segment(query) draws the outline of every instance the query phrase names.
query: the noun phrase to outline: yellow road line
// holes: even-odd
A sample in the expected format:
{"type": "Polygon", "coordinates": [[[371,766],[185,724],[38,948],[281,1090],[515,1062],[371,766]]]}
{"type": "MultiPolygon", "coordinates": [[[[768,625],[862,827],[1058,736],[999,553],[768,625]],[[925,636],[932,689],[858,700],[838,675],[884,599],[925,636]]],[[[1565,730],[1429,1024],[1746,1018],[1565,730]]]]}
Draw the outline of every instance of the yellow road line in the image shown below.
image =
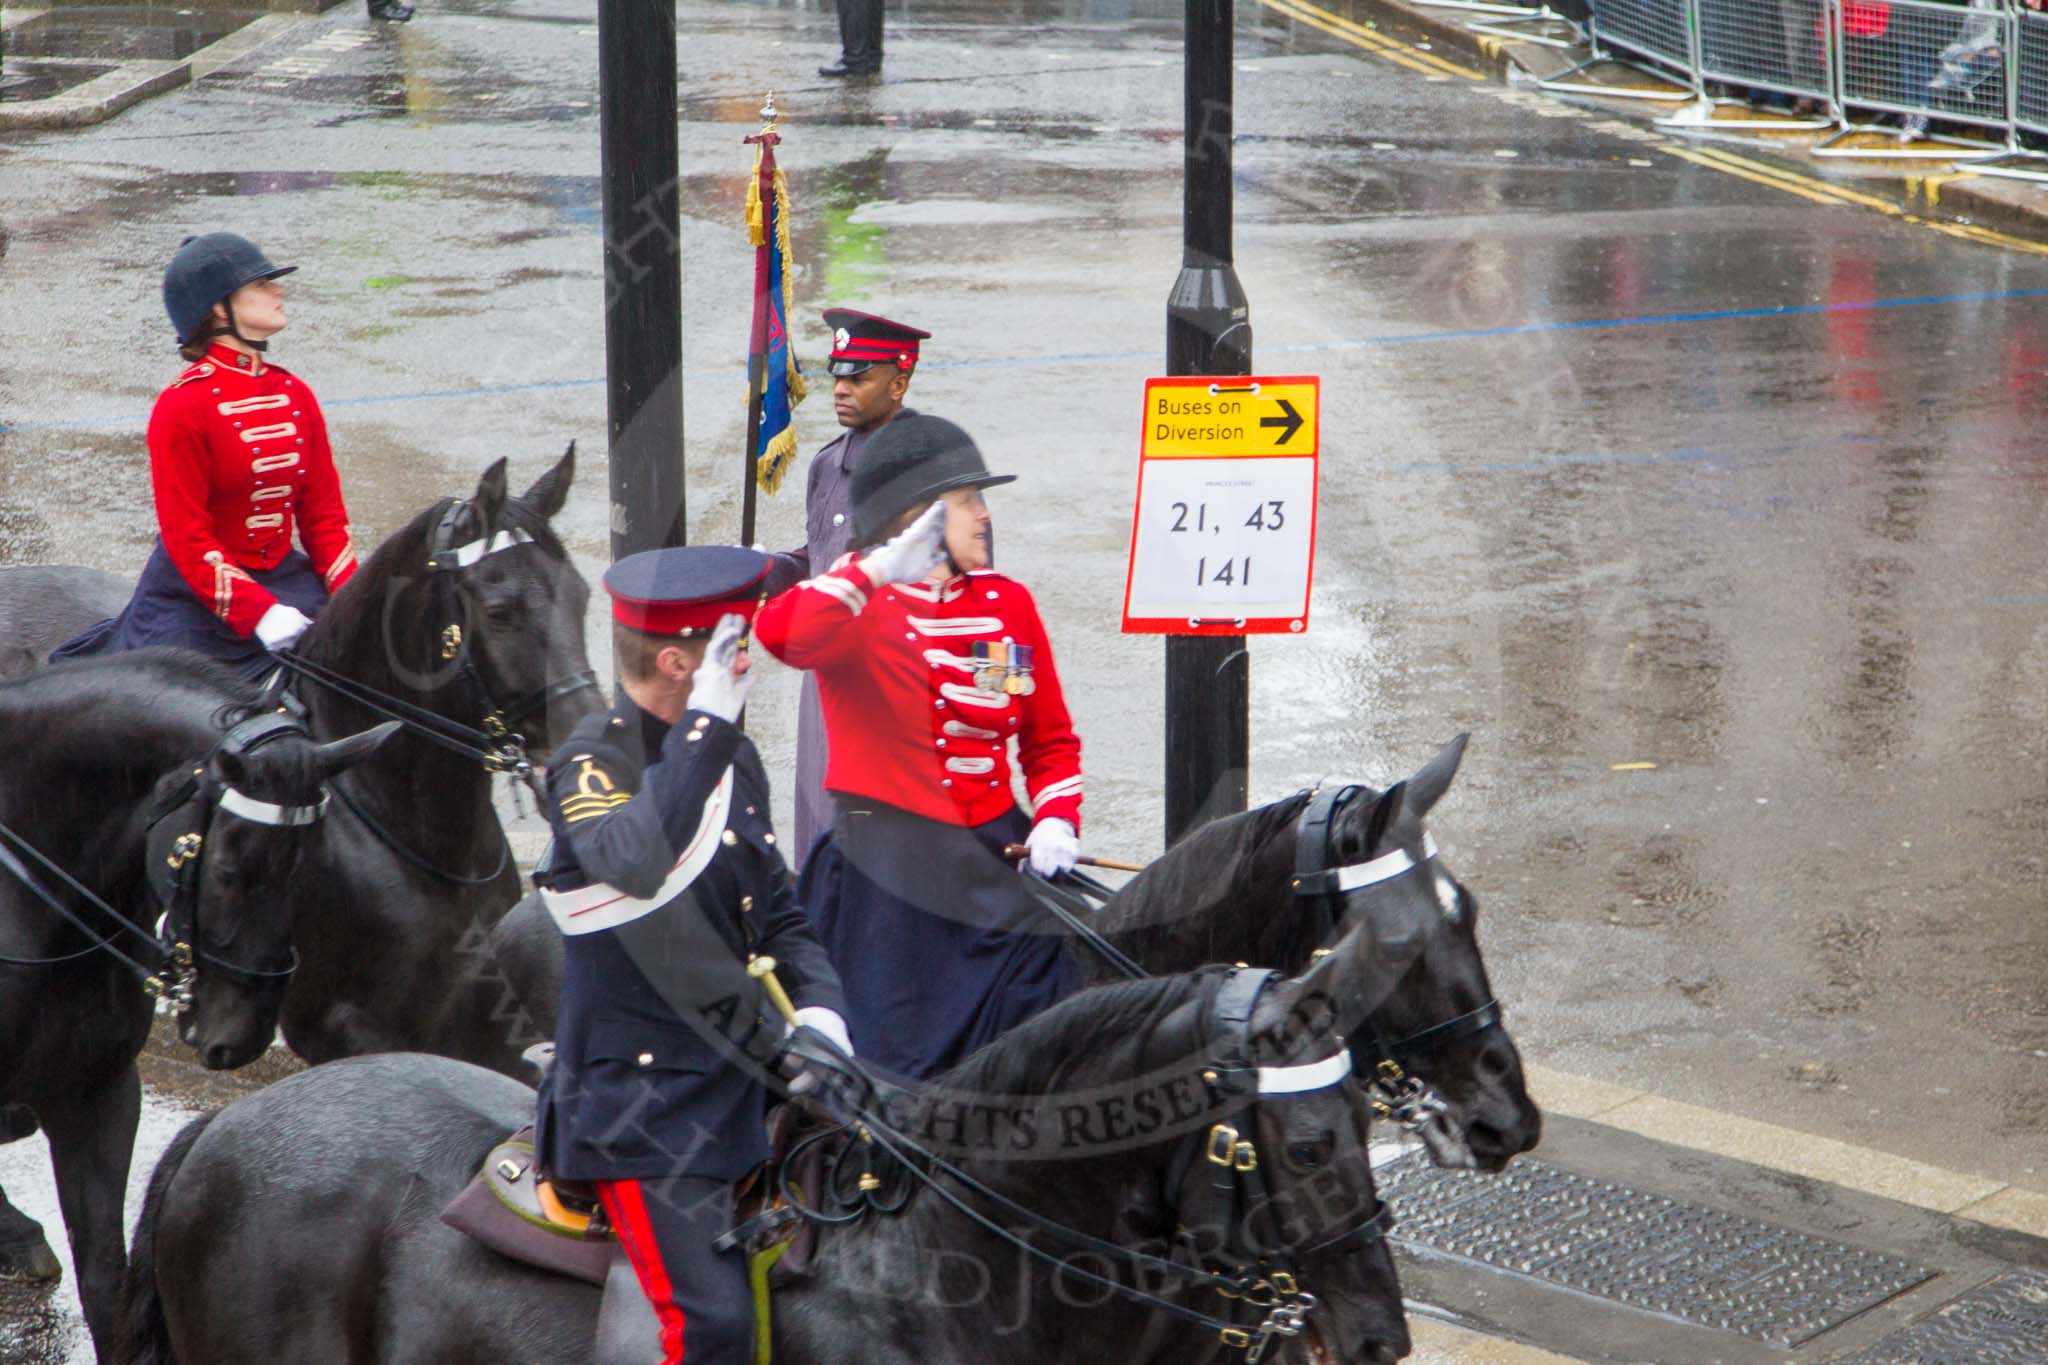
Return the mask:
{"type": "Polygon", "coordinates": [[[1905,206],[1882,198],[1749,159],[1720,149],[1699,149],[1668,146],[1663,149],[1672,155],[1818,202],[1825,202],[1873,210],[1912,226],[1927,228],[1962,240],[2032,254],[2048,254],[2048,245],[1981,226],[1927,218],[1909,211],[1905,206]]]}
{"type": "Polygon", "coordinates": [[[1711,158],[1692,148],[1672,146],[1659,148],[1672,155],[1721,172],[1802,197],[1816,203],[1842,206],[1842,201],[1797,185],[1735,167],[1711,158]]]}
{"type": "Polygon", "coordinates": [[[1305,0],[1259,0],[1267,8],[1394,61],[1398,64],[1432,75],[1450,75],[1474,81],[1487,79],[1484,74],[1389,37],[1305,0]]]}
{"type": "Polygon", "coordinates": [[[1901,211],[1900,206],[1892,201],[1782,167],[1752,160],[1722,148],[1700,148],[1703,154],[1721,161],[1827,194],[1840,200],[1887,212],[1901,211]]]}

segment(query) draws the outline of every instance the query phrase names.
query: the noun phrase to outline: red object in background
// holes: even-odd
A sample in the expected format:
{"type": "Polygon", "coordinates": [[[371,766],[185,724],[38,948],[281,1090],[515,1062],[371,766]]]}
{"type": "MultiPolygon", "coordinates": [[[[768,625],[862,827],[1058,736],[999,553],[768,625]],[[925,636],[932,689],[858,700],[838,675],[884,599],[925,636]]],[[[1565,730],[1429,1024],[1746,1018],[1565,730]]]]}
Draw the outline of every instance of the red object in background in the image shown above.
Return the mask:
{"type": "MultiPolygon", "coordinates": [[[[1842,11],[1845,35],[1856,37],[1880,37],[1887,33],[1891,6],[1881,0],[1844,0],[1842,11]]],[[[1817,31],[1824,37],[1824,29],[1817,27],[1817,31]]]]}

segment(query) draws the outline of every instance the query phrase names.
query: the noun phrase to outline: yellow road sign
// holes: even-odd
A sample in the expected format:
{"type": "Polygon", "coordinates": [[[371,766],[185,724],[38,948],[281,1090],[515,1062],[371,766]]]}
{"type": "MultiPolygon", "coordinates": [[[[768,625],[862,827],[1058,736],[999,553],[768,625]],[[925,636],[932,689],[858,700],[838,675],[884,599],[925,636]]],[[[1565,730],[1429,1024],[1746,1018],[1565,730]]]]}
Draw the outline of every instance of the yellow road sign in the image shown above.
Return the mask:
{"type": "Polygon", "coordinates": [[[1151,378],[1147,380],[1142,455],[1146,458],[1312,456],[1318,452],[1319,376],[1252,376],[1151,378]]]}

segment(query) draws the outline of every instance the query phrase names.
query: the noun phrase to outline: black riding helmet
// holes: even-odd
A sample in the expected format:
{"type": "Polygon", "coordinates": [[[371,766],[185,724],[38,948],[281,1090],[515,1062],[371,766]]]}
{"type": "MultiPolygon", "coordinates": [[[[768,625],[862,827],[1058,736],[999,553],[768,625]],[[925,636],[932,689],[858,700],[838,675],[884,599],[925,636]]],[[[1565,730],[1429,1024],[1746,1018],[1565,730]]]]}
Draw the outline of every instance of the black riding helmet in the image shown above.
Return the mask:
{"type": "Polygon", "coordinates": [[[933,415],[905,412],[872,436],[859,454],[850,484],[855,544],[866,547],[877,542],[885,529],[903,512],[929,504],[947,492],[963,488],[984,488],[1013,482],[1016,476],[991,474],[973,439],[958,425],[933,415]]]}
{"type": "MultiPolygon", "coordinates": [[[[244,286],[260,280],[277,278],[297,270],[295,266],[278,267],[248,239],[226,231],[185,238],[164,272],[163,300],[181,347],[199,338],[210,317],[212,308],[244,286]]],[[[230,305],[228,323],[231,334],[260,351],[268,344],[241,337],[230,305]]]]}

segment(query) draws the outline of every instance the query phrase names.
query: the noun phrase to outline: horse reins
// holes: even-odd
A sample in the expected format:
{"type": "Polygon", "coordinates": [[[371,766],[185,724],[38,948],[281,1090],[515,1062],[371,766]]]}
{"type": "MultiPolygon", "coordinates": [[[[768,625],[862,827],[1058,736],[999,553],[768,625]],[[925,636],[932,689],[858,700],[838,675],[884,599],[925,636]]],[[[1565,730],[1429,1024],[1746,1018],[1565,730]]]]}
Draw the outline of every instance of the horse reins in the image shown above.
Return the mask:
{"type": "MultiPolygon", "coordinates": [[[[482,722],[474,727],[357,681],[291,653],[279,654],[278,661],[299,677],[308,678],[450,752],[478,761],[487,773],[509,775],[541,795],[524,736],[512,728],[561,699],[598,686],[594,669],[580,670],[513,699],[501,708],[477,666],[457,613],[460,591],[455,575],[492,554],[534,542],[529,532],[513,528],[457,544],[461,520],[471,503],[449,498],[437,508],[425,566],[437,585],[435,615],[447,621],[438,634],[440,660],[456,664],[456,676],[482,722]]],[[[376,838],[411,866],[442,881],[461,886],[488,885],[501,877],[510,858],[510,845],[501,839],[499,859],[490,872],[479,877],[445,870],[411,849],[337,783],[333,789],[348,811],[376,838]]]]}
{"type": "Polygon", "coordinates": [[[508,774],[531,783],[534,775],[523,737],[512,727],[564,697],[598,686],[595,671],[587,668],[551,681],[500,706],[477,667],[456,610],[460,590],[453,575],[492,554],[534,542],[530,533],[512,528],[458,545],[459,523],[472,504],[451,498],[440,505],[425,564],[435,583],[447,585],[434,612],[447,621],[438,634],[441,661],[455,663],[457,676],[482,720],[474,727],[349,678],[332,669],[290,653],[278,654],[278,661],[299,676],[309,678],[386,719],[397,720],[411,732],[454,753],[479,761],[487,772],[508,774]]]}

